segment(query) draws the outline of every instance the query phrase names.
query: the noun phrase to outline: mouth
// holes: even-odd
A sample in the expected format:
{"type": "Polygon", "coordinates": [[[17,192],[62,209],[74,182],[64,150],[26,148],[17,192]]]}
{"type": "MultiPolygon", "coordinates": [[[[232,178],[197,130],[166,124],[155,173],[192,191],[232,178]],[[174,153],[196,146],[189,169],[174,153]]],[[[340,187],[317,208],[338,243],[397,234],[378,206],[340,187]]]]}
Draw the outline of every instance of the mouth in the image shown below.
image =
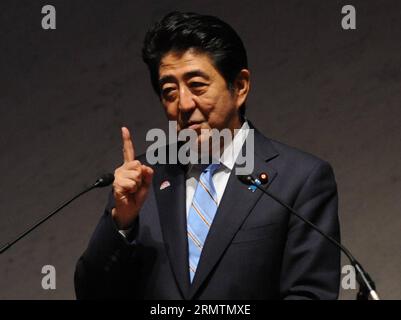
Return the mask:
{"type": "Polygon", "coordinates": [[[201,129],[202,125],[203,122],[199,121],[199,122],[196,121],[192,121],[188,123],[182,128],[187,129],[197,130],[201,129]]]}
{"type": "Polygon", "coordinates": [[[189,129],[193,130],[197,130],[201,129],[202,124],[200,123],[196,123],[191,125],[190,125],[186,128],[189,129]]]}

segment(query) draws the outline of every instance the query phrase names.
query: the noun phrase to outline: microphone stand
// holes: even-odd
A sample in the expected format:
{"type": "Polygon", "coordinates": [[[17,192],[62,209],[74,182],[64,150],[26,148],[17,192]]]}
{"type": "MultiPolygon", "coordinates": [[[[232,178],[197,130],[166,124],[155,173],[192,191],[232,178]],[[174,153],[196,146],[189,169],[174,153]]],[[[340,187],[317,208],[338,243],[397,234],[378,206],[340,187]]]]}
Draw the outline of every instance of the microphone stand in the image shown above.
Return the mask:
{"type": "Polygon", "coordinates": [[[239,180],[244,183],[248,185],[252,185],[258,189],[272,198],[284,207],[294,215],[300,219],[310,227],[319,233],[325,238],[340,249],[348,258],[350,262],[356,271],[357,275],[357,279],[359,286],[359,291],[357,295],[357,300],[368,300],[370,296],[374,300],[380,300],[380,299],[376,291],[376,287],[374,282],[368,273],[364,270],[362,266],[355,258],[348,249],[332,237],[321,230],[314,224],[300,215],[292,208],[285,203],[280,199],[268,191],[261,187],[261,182],[257,179],[255,179],[250,175],[246,176],[238,176],[239,180]]]}
{"type": "Polygon", "coordinates": [[[0,254],[4,253],[7,250],[13,245],[39,226],[61,210],[72,202],[79,197],[95,188],[104,187],[111,184],[114,180],[114,175],[109,173],[108,174],[102,175],[96,182],[79,193],[69,200],[66,201],[53,211],[45,217],[36,222],[34,225],[23,232],[13,240],[7,243],[0,248],[0,254]]]}

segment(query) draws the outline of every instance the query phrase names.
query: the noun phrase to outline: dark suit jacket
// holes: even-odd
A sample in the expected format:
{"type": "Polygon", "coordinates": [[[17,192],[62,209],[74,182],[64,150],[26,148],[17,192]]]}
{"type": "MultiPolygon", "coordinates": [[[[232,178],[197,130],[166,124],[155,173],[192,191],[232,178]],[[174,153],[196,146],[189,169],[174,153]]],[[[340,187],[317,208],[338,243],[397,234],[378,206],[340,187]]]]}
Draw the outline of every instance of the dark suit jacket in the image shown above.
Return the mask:
{"type": "MultiPolygon", "coordinates": [[[[337,299],[340,280],[340,253],[338,249],[272,199],[258,190],[252,193],[232,172],[206,240],[192,286],[189,281],[186,224],[186,206],[185,169],[179,165],[154,165],[155,172],[152,189],[141,211],[135,227],[127,239],[118,232],[110,214],[113,203],[112,195],[86,250],[77,263],[75,275],[76,298],[191,299],[337,299]],[[160,184],[167,179],[172,185],[160,191],[160,184]]],[[[269,182],[266,188],[333,237],[339,240],[338,203],[336,184],[332,169],[329,164],[311,155],[266,138],[255,129],[255,174],[266,172],[269,176],[269,182]]]]}

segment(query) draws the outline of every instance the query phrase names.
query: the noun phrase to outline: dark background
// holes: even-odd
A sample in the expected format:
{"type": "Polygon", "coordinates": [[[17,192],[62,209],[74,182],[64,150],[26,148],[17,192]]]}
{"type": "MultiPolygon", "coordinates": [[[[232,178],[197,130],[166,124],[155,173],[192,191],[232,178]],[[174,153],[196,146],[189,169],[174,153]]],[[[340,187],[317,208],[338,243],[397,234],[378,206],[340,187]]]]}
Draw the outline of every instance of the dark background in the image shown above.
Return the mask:
{"type": "MultiPolygon", "coordinates": [[[[340,195],[340,215],[343,241],[372,275],[383,298],[401,299],[400,267],[401,213],[401,124],[401,1],[320,1],[208,1],[105,1],[85,0],[43,1],[1,0],[0,5],[0,166],[2,170],[0,200],[0,244],[8,241],[83,187],[94,181],[99,174],[114,170],[122,160],[119,126],[126,125],[132,130],[137,153],[145,152],[147,144],[145,138],[147,130],[156,127],[167,128],[167,123],[158,100],[152,91],[146,68],[140,57],[141,42],[148,26],[171,10],[193,11],[216,15],[231,24],[239,33],[247,47],[252,77],[252,88],[248,102],[247,116],[265,135],[310,152],[330,162],[334,167],[340,195]],[[57,30],[41,29],[41,7],[46,4],[55,5],[57,12],[57,30]],[[346,4],[355,5],[357,13],[357,30],[341,29],[341,7],[346,4]]],[[[76,261],[82,253],[103,210],[108,190],[95,190],[74,203],[0,257],[0,299],[74,299],[73,276],[76,261]],[[54,265],[57,273],[57,289],[45,291],[41,288],[42,265],[54,265]]],[[[352,299],[357,290],[342,290],[341,299],[352,299]]]]}

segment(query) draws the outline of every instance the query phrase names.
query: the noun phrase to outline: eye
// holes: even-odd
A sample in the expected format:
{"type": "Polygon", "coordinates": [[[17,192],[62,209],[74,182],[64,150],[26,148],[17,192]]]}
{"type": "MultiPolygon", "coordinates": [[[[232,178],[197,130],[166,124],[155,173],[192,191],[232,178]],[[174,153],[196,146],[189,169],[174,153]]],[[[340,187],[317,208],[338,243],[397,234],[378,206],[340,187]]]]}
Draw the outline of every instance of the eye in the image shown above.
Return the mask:
{"type": "Polygon", "coordinates": [[[199,88],[205,86],[206,86],[206,84],[201,82],[194,81],[192,82],[188,85],[192,88],[199,88]]]}
{"type": "Polygon", "coordinates": [[[170,87],[162,89],[162,93],[165,94],[167,94],[171,92],[174,88],[170,87]]]}
{"type": "Polygon", "coordinates": [[[167,87],[162,89],[162,94],[165,99],[171,99],[174,91],[175,91],[175,87],[167,87]]]}

